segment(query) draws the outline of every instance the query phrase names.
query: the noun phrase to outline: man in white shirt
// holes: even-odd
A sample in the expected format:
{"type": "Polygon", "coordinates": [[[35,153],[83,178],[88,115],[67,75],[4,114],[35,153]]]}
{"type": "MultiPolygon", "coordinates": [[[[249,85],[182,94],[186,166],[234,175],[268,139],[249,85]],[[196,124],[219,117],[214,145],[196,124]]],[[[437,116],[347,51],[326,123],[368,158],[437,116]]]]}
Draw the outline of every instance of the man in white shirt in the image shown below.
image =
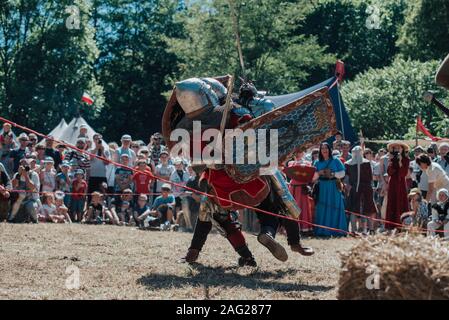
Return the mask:
{"type": "Polygon", "coordinates": [[[422,171],[427,173],[428,179],[428,193],[425,199],[433,204],[437,202],[437,197],[436,192],[440,189],[449,189],[449,178],[445,171],[438,163],[432,162],[430,157],[426,154],[422,154],[416,159],[416,163],[418,164],[422,171]]]}
{"type": "Polygon", "coordinates": [[[119,163],[121,158],[122,154],[127,154],[129,157],[129,166],[134,168],[136,160],[136,155],[135,153],[130,147],[132,140],[131,136],[127,134],[126,134],[122,136],[121,141],[121,147],[120,147],[115,151],[114,156],[114,162],[119,163]]]}

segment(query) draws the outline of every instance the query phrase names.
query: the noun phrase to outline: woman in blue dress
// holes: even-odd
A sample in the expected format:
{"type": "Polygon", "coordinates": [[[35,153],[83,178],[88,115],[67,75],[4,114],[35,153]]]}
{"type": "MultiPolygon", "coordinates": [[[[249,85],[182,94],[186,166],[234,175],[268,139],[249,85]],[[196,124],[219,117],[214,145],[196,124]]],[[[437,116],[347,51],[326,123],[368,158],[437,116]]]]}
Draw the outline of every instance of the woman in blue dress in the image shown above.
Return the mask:
{"type": "MultiPolygon", "coordinates": [[[[342,179],[345,175],[345,167],[341,161],[337,158],[332,157],[332,150],[328,143],[321,143],[320,148],[319,158],[314,164],[317,169],[319,189],[318,200],[316,206],[315,223],[324,226],[343,230],[347,231],[347,222],[343,194],[337,187],[338,179],[342,179]]],[[[346,233],[315,227],[315,234],[318,236],[344,236],[346,233]]]]}

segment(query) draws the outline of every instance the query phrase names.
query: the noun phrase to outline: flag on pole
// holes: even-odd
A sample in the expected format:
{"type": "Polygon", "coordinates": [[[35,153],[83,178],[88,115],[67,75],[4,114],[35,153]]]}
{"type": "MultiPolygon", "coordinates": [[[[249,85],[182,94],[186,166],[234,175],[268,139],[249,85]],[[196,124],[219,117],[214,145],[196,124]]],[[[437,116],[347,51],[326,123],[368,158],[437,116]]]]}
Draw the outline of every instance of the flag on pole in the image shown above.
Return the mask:
{"type": "Polygon", "coordinates": [[[335,70],[335,75],[337,78],[339,83],[342,83],[345,75],[345,65],[343,61],[341,60],[337,60],[335,70]]]}
{"type": "Polygon", "coordinates": [[[417,131],[421,132],[428,137],[433,141],[437,141],[441,140],[441,138],[433,136],[429,131],[424,125],[422,121],[420,116],[417,117],[416,131],[419,132],[417,131]]]}
{"type": "Polygon", "coordinates": [[[82,101],[89,105],[92,105],[94,102],[93,98],[85,92],[84,91],[81,101],[82,101]]]}

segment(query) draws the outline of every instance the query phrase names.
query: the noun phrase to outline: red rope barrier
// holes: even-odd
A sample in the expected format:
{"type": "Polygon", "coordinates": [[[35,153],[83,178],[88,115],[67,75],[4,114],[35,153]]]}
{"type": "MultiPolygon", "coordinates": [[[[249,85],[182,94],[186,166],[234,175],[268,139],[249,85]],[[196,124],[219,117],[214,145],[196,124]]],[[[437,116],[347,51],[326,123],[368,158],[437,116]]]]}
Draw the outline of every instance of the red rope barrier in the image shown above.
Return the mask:
{"type": "MultiPolygon", "coordinates": [[[[240,207],[280,218],[302,223],[310,225],[316,227],[350,235],[357,236],[356,234],[345,230],[319,225],[306,221],[278,214],[261,209],[249,206],[229,199],[225,199],[217,196],[200,191],[194,189],[153,175],[153,173],[138,170],[103,157],[78,148],[66,142],[51,138],[55,143],[63,145],[69,147],[69,148],[111,164],[120,167],[136,172],[147,175],[153,178],[172,185],[194,192],[194,193],[224,201],[231,203],[240,207]]],[[[34,134],[45,139],[49,139],[48,136],[26,127],[18,124],[0,116],[0,121],[2,121],[11,124],[12,126],[34,134]]]]}
{"type": "MultiPolygon", "coordinates": [[[[136,169],[113,161],[103,157],[78,148],[68,143],[51,138],[52,140],[59,144],[64,145],[72,149],[87,155],[98,159],[118,167],[121,167],[132,171],[150,176],[152,178],[190,191],[199,194],[209,197],[228,202],[247,209],[285,219],[306,224],[311,226],[325,229],[350,235],[357,236],[355,233],[340,229],[320,225],[312,223],[311,222],[282,215],[246,205],[229,199],[225,199],[217,196],[200,191],[156,176],[152,173],[145,171],[141,171],[136,169]]],[[[10,124],[15,127],[34,134],[48,140],[48,136],[13,122],[0,116],[0,120],[10,124]]],[[[394,222],[375,218],[367,217],[357,213],[346,210],[346,212],[369,219],[403,227],[408,227],[408,226],[394,222]]],[[[121,195],[119,194],[109,194],[112,195],[121,195]]],[[[427,231],[427,229],[422,229],[423,231],[427,231]]],[[[69,194],[77,194],[75,193],[66,193],[69,194]]],[[[40,191],[39,194],[43,194],[40,191]]],[[[439,229],[437,232],[441,232],[439,229]]]]}

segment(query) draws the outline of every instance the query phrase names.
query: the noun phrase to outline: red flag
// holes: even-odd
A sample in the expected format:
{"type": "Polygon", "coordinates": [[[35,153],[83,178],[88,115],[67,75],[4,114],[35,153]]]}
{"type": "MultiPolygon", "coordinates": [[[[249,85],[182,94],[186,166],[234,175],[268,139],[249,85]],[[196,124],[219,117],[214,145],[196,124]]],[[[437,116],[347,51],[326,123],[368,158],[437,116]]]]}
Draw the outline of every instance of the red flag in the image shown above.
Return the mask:
{"type": "Polygon", "coordinates": [[[87,93],[83,93],[83,95],[81,101],[82,101],[88,104],[88,105],[92,105],[94,102],[94,101],[87,93]]]}
{"type": "Polygon", "coordinates": [[[417,119],[416,130],[421,132],[428,137],[433,141],[437,141],[441,140],[441,138],[433,136],[429,131],[423,124],[420,116],[419,115],[417,119]]]}
{"type": "Polygon", "coordinates": [[[345,69],[344,62],[340,60],[337,60],[336,65],[335,71],[335,75],[340,83],[342,83],[345,73],[345,69]]]}

